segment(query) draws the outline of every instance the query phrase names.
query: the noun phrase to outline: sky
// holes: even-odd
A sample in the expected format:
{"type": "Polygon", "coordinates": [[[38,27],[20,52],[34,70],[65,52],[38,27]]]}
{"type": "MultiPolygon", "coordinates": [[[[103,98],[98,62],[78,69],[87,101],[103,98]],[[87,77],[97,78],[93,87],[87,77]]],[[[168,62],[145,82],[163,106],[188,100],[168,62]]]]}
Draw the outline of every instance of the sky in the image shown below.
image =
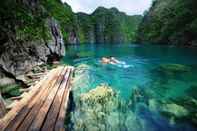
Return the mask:
{"type": "Polygon", "coordinates": [[[93,12],[97,7],[102,6],[106,7],[107,8],[115,7],[119,9],[119,10],[124,12],[128,14],[129,15],[143,14],[144,11],[149,9],[150,5],[151,7],[152,0],[62,0],[62,1],[67,3],[71,6],[73,11],[76,12],[83,12],[88,13],[88,14],[93,12]]]}

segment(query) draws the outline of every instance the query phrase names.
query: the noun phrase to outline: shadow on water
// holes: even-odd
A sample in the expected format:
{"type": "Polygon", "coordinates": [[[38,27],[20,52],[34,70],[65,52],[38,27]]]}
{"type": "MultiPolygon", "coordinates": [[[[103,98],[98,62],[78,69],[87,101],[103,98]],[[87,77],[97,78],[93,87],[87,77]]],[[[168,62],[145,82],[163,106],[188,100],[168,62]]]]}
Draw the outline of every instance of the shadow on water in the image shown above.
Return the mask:
{"type": "Polygon", "coordinates": [[[74,125],[73,121],[71,119],[71,114],[75,109],[76,105],[75,107],[75,102],[73,96],[73,91],[71,91],[69,97],[69,101],[68,106],[66,111],[65,124],[64,123],[65,127],[65,130],[68,131],[72,130],[74,125]]]}

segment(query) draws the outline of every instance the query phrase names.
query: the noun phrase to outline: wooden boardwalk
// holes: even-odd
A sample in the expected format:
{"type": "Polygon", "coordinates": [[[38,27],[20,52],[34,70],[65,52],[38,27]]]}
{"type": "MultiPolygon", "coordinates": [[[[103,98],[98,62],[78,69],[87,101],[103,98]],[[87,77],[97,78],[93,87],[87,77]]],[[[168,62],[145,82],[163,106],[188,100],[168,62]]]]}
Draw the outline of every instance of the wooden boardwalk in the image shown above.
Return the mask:
{"type": "Polygon", "coordinates": [[[33,87],[31,91],[20,101],[16,104],[18,105],[14,107],[1,119],[0,120],[0,131],[63,131],[64,129],[64,120],[68,103],[69,99],[69,94],[71,89],[70,86],[70,81],[72,77],[74,71],[73,67],[65,66],[61,66],[49,72],[49,74],[33,87]]]}

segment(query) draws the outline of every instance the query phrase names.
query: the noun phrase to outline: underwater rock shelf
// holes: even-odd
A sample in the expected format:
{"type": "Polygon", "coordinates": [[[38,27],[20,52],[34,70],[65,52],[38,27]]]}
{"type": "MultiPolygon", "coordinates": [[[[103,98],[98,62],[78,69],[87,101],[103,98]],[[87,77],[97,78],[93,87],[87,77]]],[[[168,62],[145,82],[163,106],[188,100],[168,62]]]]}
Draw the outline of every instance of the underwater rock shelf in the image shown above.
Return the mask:
{"type": "Polygon", "coordinates": [[[65,66],[60,66],[50,71],[47,76],[41,80],[38,84],[36,84],[28,94],[16,104],[16,106],[9,111],[1,120],[0,118],[0,129],[3,131],[17,131],[15,130],[21,131],[40,130],[49,131],[60,130],[64,130],[64,121],[66,110],[68,103],[69,99],[69,95],[71,88],[70,84],[71,78],[73,74],[74,69],[73,67],[65,66]]]}

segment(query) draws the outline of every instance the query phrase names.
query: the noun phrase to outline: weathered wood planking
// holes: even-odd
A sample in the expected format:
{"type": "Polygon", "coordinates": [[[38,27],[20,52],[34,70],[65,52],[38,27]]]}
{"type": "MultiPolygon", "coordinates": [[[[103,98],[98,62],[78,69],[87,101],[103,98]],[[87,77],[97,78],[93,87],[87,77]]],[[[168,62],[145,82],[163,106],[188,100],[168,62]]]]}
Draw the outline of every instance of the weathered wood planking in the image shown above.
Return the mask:
{"type": "Polygon", "coordinates": [[[32,100],[31,98],[33,98],[39,91],[39,87],[40,89],[41,85],[45,84],[47,79],[52,76],[51,73],[55,73],[53,72],[57,71],[57,69],[55,69],[53,70],[37,84],[35,85],[29,93],[29,95],[28,95],[21,100],[20,103],[18,103],[16,107],[9,111],[0,121],[0,129],[4,130],[4,129],[8,124],[10,121],[14,119],[17,114],[26,104],[32,100]]]}
{"type": "Polygon", "coordinates": [[[71,73],[72,70],[69,70],[69,74],[68,72],[67,75],[65,75],[61,85],[60,86],[60,87],[58,91],[51,107],[48,113],[46,120],[48,122],[45,122],[42,128],[42,131],[53,131],[55,127],[56,121],[58,117],[58,114],[61,112],[59,112],[61,107],[61,103],[62,103],[64,97],[64,93],[67,88],[67,86],[69,82],[69,80],[71,73]],[[50,115],[51,114],[53,115],[50,115]]]}
{"type": "MultiPolygon", "coordinates": [[[[64,131],[64,120],[66,113],[66,111],[68,106],[69,96],[71,88],[70,83],[71,85],[70,80],[66,83],[66,89],[64,90],[64,94],[60,107],[58,116],[56,122],[54,130],[57,131],[64,131]]],[[[69,75],[71,75],[70,79],[71,79],[73,75],[74,69],[73,67],[71,70],[71,74],[69,75]]]]}
{"type": "MultiPolygon", "coordinates": [[[[53,89],[49,95],[48,96],[43,105],[39,111],[37,115],[32,123],[31,127],[30,127],[29,131],[33,130],[34,131],[39,131],[42,126],[46,116],[50,108],[55,96],[62,81],[63,77],[65,73],[63,72],[60,77],[61,77],[61,80],[58,80],[56,84],[53,88],[53,89]]],[[[54,114],[49,114],[52,115],[54,114]]]]}
{"type": "Polygon", "coordinates": [[[64,72],[64,71],[62,72],[58,72],[59,74],[58,73],[58,78],[52,78],[54,79],[48,82],[50,83],[48,84],[53,83],[50,85],[47,84],[47,87],[49,88],[45,88],[45,89],[40,95],[40,96],[36,102],[33,107],[28,113],[28,114],[24,119],[20,126],[17,130],[27,130],[30,125],[32,122],[37,113],[38,112],[45,101],[48,95],[52,90],[54,88],[50,88],[52,87],[58,82],[56,81],[61,81],[61,74],[66,72],[64,72]]]}
{"type": "Polygon", "coordinates": [[[5,130],[6,131],[16,131],[16,130],[26,116],[31,110],[36,102],[41,100],[40,99],[40,97],[41,99],[43,92],[45,96],[46,94],[47,96],[46,91],[48,91],[48,88],[52,86],[54,86],[50,84],[53,83],[57,80],[53,78],[55,77],[52,76],[52,81],[50,78],[50,81],[46,83],[43,84],[41,89],[35,97],[32,97],[31,101],[24,106],[18,113],[14,119],[9,123],[5,130]]]}
{"type": "Polygon", "coordinates": [[[47,131],[60,130],[64,130],[63,127],[66,108],[68,104],[68,101],[70,89],[70,82],[73,72],[73,67],[58,67],[50,72],[49,75],[39,82],[35,87],[37,89],[31,88],[35,90],[31,91],[30,91],[29,95],[21,100],[18,105],[11,110],[4,118],[0,120],[0,129],[4,130],[5,131],[41,131],[39,130],[47,131]]]}

